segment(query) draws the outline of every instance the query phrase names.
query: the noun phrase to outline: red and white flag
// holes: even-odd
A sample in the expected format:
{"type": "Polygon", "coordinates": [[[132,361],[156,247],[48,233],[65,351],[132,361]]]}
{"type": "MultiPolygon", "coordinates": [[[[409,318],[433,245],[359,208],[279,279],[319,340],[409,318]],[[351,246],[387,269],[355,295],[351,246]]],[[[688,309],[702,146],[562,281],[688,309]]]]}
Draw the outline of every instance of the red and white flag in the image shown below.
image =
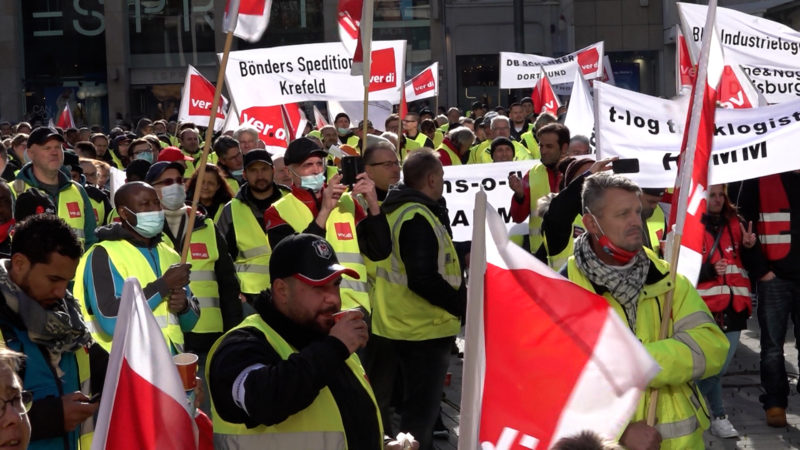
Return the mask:
{"type": "MultiPolygon", "coordinates": [[[[669,220],[670,227],[675,224],[673,234],[668,241],[680,235],[680,247],[677,272],[687,277],[691,283],[696,284],[702,263],[704,226],[700,221],[707,208],[708,171],[715,125],[714,121],[717,98],[717,89],[724,70],[724,59],[716,25],[716,0],[710,0],[705,30],[712,30],[704,36],[698,64],[698,73],[693,87],[681,150],[680,162],[669,220]]],[[[671,241],[666,246],[671,249],[671,241]]]]}
{"type": "Polygon", "coordinates": [[[557,111],[560,106],[560,103],[557,96],[554,91],[552,86],[543,66],[540,66],[541,77],[537,82],[534,88],[531,96],[534,106],[534,111],[538,114],[544,112],[548,112],[554,115],[557,115],[557,111]]]}
{"type": "Polygon", "coordinates": [[[766,106],[767,102],[764,96],[755,87],[749,78],[748,78],[737,64],[725,65],[717,91],[717,99],[720,106],[731,109],[750,108],[766,106]]]}
{"type": "Polygon", "coordinates": [[[226,33],[233,31],[234,35],[250,42],[258,42],[269,24],[271,6],[272,0],[227,0],[223,22],[223,26],[226,33]]]}
{"type": "MultiPolygon", "coordinates": [[[[372,53],[373,11],[374,11],[374,0],[357,0],[361,3],[360,12],[360,19],[358,23],[358,29],[357,42],[353,56],[353,61],[351,69],[351,75],[363,75],[363,86],[369,86],[371,76],[374,75],[370,72],[372,53]]],[[[352,2],[356,0],[340,0],[340,6],[343,1],[352,2]]],[[[342,32],[341,21],[340,23],[340,37],[342,32]]]]}
{"type": "Polygon", "coordinates": [[[271,106],[255,106],[245,109],[240,112],[240,124],[255,127],[259,134],[259,139],[263,141],[267,151],[281,153],[287,148],[288,144],[293,138],[286,124],[282,105],[273,105],[271,106]]]}
{"type": "MultiPolygon", "coordinates": [[[[194,67],[189,64],[185,80],[178,115],[179,122],[188,121],[203,125],[208,123],[215,92],[215,86],[208,80],[194,67]]],[[[226,113],[228,101],[224,96],[220,96],[220,103],[217,108],[216,119],[214,123],[214,130],[219,131],[225,125],[226,113]]]]}
{"type": "Polygon", "coordinates": [[[337,8],[337,18],[339,37],[348,54],[355,54],[358,44],[363,5],[363,0],[339,0],[337,8]]]}
{"type": "Polygon", "coordinates": [[[198,432],[193,418],[190,414],[186,393],[161,330],[147,303],[138,280],[129,277],[125,282],[114,334],[99,412],[92,444],[92,450],[187,449],[195,450],[198,446],[198,432]]]}
{"type": "Polygon", "coordinates": [[[405,82],[405,98],[407,102],[414,101],[437,96],[439,91],[438,78],[438,61],[431,65],[409,80],[405,82]]]}
{"type": "Polygon", "coordinates": [[[684,36],[679,25],[677,26],[676,37],[676,91],[678,94],[687,93],[691,90],[696,78],[697,70],[691,59],[690,53],[684,36]]]}
{"type": "Polygon", "coordinates": [[[303,133],[308,122],[304,112],[300,108],[298,103],[291,103],[287,104],[281,105],[281,109],[283,116],[283,120],[291,141],[303,136],[303,133]]]}
{"type": "Polygon", "coordinates": [[[471,265],[462,394],[460,449],[549,448],[561,438],[589,429],[608,438],[616,438],[633,415],[643,391],[660,368],[604,298],[589,292],[554,272],[546,265],[509,240],[503,220],[491,206],[486,206],[486,194],[477,193],[472,252],[473,261],[471,265]]]}
{"type": "Polygon", "coordinates": [[[323,114],[319,110],[315,104],[313,108],[315,124],[316,124],[316,129],[319,130],[323,127],[327,125],[328,125],[328,123],[323,114]]]}
{"type": "Polygon", "coordinates": [[[57,126],[65,130],[68,128],[74,128],[76,127],[71,110],[68,103],[67,103],[58,118],[56,126],[57,126]]]}

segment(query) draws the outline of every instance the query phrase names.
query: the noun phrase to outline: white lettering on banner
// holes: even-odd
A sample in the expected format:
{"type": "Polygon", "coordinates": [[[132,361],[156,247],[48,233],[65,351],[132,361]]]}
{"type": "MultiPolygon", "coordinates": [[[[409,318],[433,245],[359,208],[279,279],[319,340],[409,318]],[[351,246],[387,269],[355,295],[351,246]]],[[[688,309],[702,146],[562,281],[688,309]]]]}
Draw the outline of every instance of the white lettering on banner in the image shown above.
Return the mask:
{"type": "Polygon", "coordinates": [[[539,439],[524,433],[520,436],[520,435],[520,431],[505,426],[496,444],[491,442],[481,442],[481,450],[509,450],[514,447],[515,441],[518,435],[521,437],[515,443],[524,448],[531,449],[535,449],[539,443],[539,439]]]}
{"type": "MultiPolygon", "coordinates": [[[[658,98],[595,82],[596,120],[598,158],[621,157],[639,159],[640,172],[626,175],[643,187],[661,188],[674,186],[688,102],[685,96],[670,100],[658,98]]],[[[800,135],[800,99],[790,102],[757,108],[743,109],[716,108],[714,134],[709,176],[709,184],[721,184],[793,170],[800,169],[800,152],[795,151],[800,135]]]]}
{"type": "MultiPolygon", "coordinates": [[[[364,96],[362,76],[351,76],[352,57],[348,55],[340,42],[329,42],[237,51],[231,52],[225,76],[230,92],[239,111],[256,106],[269,106],[306,101],[326,101],[331,100],[362,101],[364,96]]],[[[370,77],[370,101],[389,101],[395,104],[400,103],[401,85],[405,63],[405,41],[374,41],[372,45],[373,62],[370,77]]]]}
{"type": "Polygon", "coordinates": [[[537,161],[529,160],[516,162],[488,163],[477,165],[468,165],[448,166],[444,167],[444,195],[450,215],[451,226],[453,233],[453,241],[469,241],[472,237],[472,222],[475,197],[475,193],[481,189],[487,193],[487,202],[495,208],[503,219],[511,235],[528,234],[528,223],[515,224],[511,218],[509,209],[513,192],[508,185],[508,177],[512,172],[522,179],[537,161]]]}

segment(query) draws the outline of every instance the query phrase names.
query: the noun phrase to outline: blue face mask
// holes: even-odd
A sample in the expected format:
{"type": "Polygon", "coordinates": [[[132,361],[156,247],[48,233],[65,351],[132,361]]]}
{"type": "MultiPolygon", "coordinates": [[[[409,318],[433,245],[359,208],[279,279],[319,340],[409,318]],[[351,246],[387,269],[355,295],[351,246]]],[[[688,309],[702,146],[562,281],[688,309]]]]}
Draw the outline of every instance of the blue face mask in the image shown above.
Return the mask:
{"type": "Polygon", "coordinates": [[[144,160],[153,164],[154,156],[152,152],[143,152],[138,154],[134,157],[134,160],[144,160]]]}
{"type": "Polygon", "coordinates": [[[301,187],[312,191],[316,193],[320,191],[324,184],[325,180],[325,173],[324,171],[317,175],[301,176],[301,187]]]}
{"type": "Polygon", "coordinates": [[[347,128],[337,128],[337,130],[338,134],[343,136],[348,134],[350,130],[347,128]]]}
{"type": "Polygon", "coordinates": [[[133,213],[130,209],[126,207],[127,210],[135,215],[137,223],[135,226],[126,220],[125,222],[134,229],[137,233],[146,238],[151,238],[156,236],[163,231],[164,222],[165,218],[163,210],[148,212],[133,213]]]}
{"type": "Polygon", "coordinates": [[[243,174],[243,169],[240,169],[236,170],[231,170],[230,172],[232,176],[237,177],[241,177],[243,174]]]}

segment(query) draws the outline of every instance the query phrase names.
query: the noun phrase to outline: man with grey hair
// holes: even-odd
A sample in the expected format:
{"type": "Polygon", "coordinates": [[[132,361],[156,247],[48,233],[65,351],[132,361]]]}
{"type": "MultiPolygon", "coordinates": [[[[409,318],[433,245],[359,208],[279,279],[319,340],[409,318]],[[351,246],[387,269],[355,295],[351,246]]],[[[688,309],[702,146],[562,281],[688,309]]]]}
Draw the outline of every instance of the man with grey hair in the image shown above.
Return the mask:
{"type": "Polygon", "coordinates": [[[459,165],[467,163],[470,148],[474,142],[475,136],[473,132],[467,128],[463,127],[459,127],[447,134],[442,143],[436,150],[443,166],[454,165],[459,165]]]}
{"type": "Polygon", "coordinates": [[[575,135],[571,137],[569,145],[567,152],[565,156],[576,156],[587,155],[592,153],[592,149],[589,138],[583,135],[575,135]]]}
{"type": "Polygon", "coordinates": [[[251,150],[256,149],[259,139],[259,133],[257,129],[248,125],[242,125],[234,131],[233,138],[239,142],[239,147],[243,155],[245,155],[251,150]]]}
{"type": "MultiPolygon", "coordinates": [[[[490,150],[491,144],[494,138],[502,137],[511,139],[511,122],[507,116],[499,115],[491,117],[490,126],[490,132],[487,132],[487,139],[476,147],[472,149],[468,163],[489,163],[493,162],[490,150]]],[[[518,142],[512,139],[514,150],[514,160],[518,161],[522,160],[539,159],[538,148],[536,154],[530,153],[527,148],[518,142]]]]}
{"type": "Polygon", "coordinates": [[[659,391],[655,427],[648,426],[645,422],[650,396],[644,394],[619,442],[626,448],[656,448],[661,441],[661,448],[703,448],[702,432],[710,426],[706,408],[694,382],[719,372],[726,358],[729,344],[726,338],[715,322],[704,302],[688,279],[680,275],[672,282],[669,264],[643,245],[640,188],[624,176],[603,172],[585,178],[582,194],[583,223],[587,231],[575,239],[574,253],[561,273],[578,285],[602,296],[628,325],[662,369],[650,383],[650,388],[659,391]],[[659,339],[660,322],[663,315],[670,317],[670,337],[659,339]],[[664,301],[670,290],[674,290],[672,312],[663,311],[664,301]]]}

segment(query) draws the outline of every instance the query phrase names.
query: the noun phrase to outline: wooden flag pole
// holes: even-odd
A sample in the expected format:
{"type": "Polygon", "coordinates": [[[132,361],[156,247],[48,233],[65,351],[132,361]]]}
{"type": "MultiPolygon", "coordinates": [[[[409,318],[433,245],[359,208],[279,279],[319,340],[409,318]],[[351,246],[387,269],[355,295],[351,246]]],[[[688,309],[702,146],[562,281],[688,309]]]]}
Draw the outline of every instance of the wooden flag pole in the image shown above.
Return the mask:
{"type": "MultiPolygon", "coordinates": [[[[368,114],[369,82],[369,78],[367,75],[365,78],[364,95],[363,110],[362,133],[362,138],[360,142],[360,154],[364,155],[363,154],[366,149],[367,142],[368,124],[368,114]]],[[[369,73],[369,66],[366,66],[365,69],[366,73],[369,73]]]]}
{"type": "Polygon", "coordinates": [[[232,30],[227,33],[222,58],[219,69],[212,106],[210,112],[209,123],[205,135],[205,139],[202,154],[199,162],[195,161],[195,168],[198,173],[197,182],[193,196],[191,209],[189,213],[181,255],[181,264],[186,263],[190,246],[192,232],[195,224],[202,182],[205,172],[208,155],[210,151],[217,111],[221,99],[222,87],[229,54],[233,38],[233,32],[232,30]]]}
{"type": "MultiPolygon", "coordinates": [[[[680,249],[680,244],[683,233],[683,218],[687,212],[696,148],[707,80],[709,55],[714,28],[717,0],[710,0],[708,6],[705,27],[706,32],[703,38],[697,76],[695,83],[692,102],[686,147],[682,155],[682,163],[679,173],[679,193],[678,208],[676,216],[679,224],[675,230],[670,249],[670,270],[671,290],[667,293],[660,327],[659,340],[666,339],[669,334],[669,326],[671,319],[680,249]]],[[[647,425],[655,426],[659,390],[651,389],[647,415],[647,425]]]]}

